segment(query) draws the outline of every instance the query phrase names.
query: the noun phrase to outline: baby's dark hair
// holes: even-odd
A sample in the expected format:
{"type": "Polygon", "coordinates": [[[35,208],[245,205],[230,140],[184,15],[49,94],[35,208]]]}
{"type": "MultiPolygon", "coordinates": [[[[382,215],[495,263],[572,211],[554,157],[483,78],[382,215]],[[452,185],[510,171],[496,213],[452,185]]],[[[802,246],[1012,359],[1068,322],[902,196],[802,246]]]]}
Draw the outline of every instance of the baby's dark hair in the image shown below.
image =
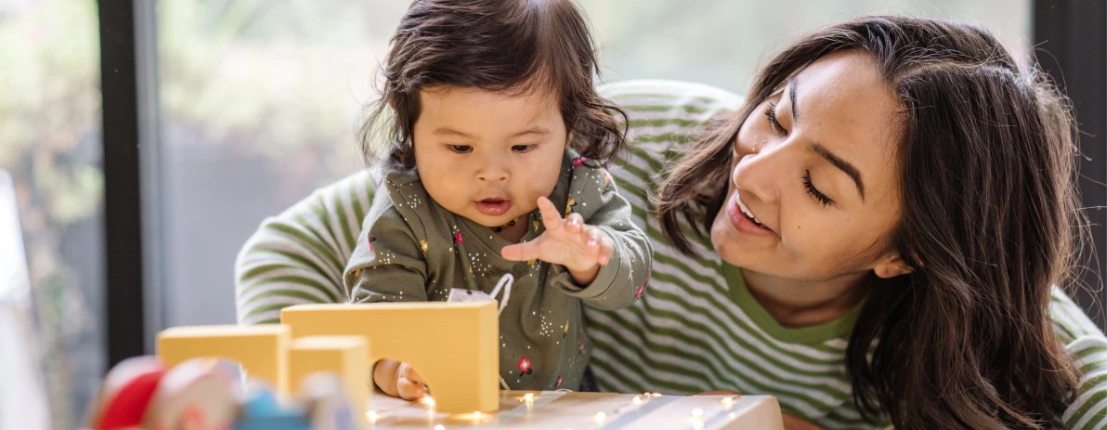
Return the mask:
{"type": "Polygon", "coordinates": [[[420,90],[435,86],[470,88],[513,95],[529,94],[535,91],[548,91],[560,100],[559,107],[566,128],[573,136],[570,146],[584,156],[606,163],[626,146],[626,128],[616,120],[616,115],[622,116],[625,125],[626,114],[615,104],[599,96],[594,88],[593,75],[600,75],[591,36],[583,16],[571,0],[415,0],[402,19],[391,41],[391,48],[382,70],[384,78],[378,101],[373,105],[359,132],[361,150],[370,165],[387,157],[392,164],[406,168],[415,167],[413,130],[420,113],[420,90]],[[380,135],[389,144],[386,148],[373,143],[380,135]]]}

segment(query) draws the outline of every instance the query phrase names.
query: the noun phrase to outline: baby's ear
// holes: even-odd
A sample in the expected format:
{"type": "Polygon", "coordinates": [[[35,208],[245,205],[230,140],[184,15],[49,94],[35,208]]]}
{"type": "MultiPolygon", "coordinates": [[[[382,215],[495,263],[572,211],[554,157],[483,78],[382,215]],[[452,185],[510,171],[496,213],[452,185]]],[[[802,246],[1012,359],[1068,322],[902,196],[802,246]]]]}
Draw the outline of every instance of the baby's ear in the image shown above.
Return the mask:
{"type": "Polygon", "coordinates": [[[873,268],[874,273],[881,278],[887,279],[911,273],[915,270],[895,252],[891,252],[880,259],[873,268]]]}

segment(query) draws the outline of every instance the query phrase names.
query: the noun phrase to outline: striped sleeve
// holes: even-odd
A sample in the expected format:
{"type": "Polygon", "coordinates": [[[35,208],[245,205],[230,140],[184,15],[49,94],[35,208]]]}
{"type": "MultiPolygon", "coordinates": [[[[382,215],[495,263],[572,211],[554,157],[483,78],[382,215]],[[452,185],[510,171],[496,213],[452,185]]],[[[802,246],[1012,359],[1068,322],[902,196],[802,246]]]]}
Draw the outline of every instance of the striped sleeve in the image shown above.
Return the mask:
{"type": "Polygon", "coordinates": [[[1066,430],[1092,430],[1107,429],[1107,338],[1077,305],[1060,288],[1055,288],[1050,310],[1055,331],[1073,360],[1080,377],[1077,389],[1076,397],[1063,416],[1066,430]]]}
{"type": "Polygon", "coordinates": [[[289,305],[312,303],[333,303],[345,301],[342,279],[343,270],[352,252],[361,229],[361,222],[369,208],[374,190],[369,171],[365,170],[350,176],[336,183],[320,189],[277,216],[265,220],[240,251],[235,266],[237,323],[245,325],[279,322],[280,309],[289,305]]]}

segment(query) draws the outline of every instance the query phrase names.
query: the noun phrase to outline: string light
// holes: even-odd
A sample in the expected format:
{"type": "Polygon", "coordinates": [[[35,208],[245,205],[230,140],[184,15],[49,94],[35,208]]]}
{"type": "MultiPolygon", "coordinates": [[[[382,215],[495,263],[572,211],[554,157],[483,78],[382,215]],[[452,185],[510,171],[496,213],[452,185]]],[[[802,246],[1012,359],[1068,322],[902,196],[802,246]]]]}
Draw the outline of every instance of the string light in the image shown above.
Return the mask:
{"type": "Polygon", "coordinates": [[[534,396],[533,393],[528,393],[524,395],[524,401],[528,402],[532,402],[534,400],[534,396]]]}
{"type": "Polygon", "coordinates": [[[607,415],[603,412],[599,412],[595,415],[594,420],[597,422],[601,422],[605,420],[607,415]]]}
{"type": "Polygon", "coordinates": [[[642,399],[641,396],[637,396],[637,395],[633,398],[633,402],[635,405],[639,405],[642,403],[642,399]]]}
{"type": "Polygon", "coordinates": [[[378,419],[378,415],[377,415],[376,411],[368,411],[366,414],[367,420],[368,420],[370,424],[375,424],[378,419]]]}
{"type": "Polygon", "coordinates": [[[722,403],[726,409],[730,409],[734,404],[735,399],[731,396],[730,396],[722,398],[722,403]]]}
{"type": "Polygon", "coordinates": [[[703,409],[701,408],[697,408],[693,409],[692,414],[693,417],[698,419],[703,417],[704,413],[703,409]]]}
{"type": "Polygon", "coordinates": [[[439,424],[434,427],[434,430],[445,430],[444,426],[440,424],[439,424]]]}

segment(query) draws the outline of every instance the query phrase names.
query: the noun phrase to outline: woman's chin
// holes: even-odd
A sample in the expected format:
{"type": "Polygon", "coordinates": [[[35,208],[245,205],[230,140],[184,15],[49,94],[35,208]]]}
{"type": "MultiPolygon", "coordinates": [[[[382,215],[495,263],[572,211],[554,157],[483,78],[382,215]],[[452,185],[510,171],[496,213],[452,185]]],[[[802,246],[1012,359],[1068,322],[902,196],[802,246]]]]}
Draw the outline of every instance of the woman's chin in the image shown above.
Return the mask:
{"type": "Polygon", "coordinates": [[[760,241],[750,241],[751,238],[736,231],[724,220],[721,224],[717,219],[710,232],[710,239],[715,252],[726,263],[747,269],[756,270],[767,263],[777,250],[772,247],[768,247],[760,241]]]}

